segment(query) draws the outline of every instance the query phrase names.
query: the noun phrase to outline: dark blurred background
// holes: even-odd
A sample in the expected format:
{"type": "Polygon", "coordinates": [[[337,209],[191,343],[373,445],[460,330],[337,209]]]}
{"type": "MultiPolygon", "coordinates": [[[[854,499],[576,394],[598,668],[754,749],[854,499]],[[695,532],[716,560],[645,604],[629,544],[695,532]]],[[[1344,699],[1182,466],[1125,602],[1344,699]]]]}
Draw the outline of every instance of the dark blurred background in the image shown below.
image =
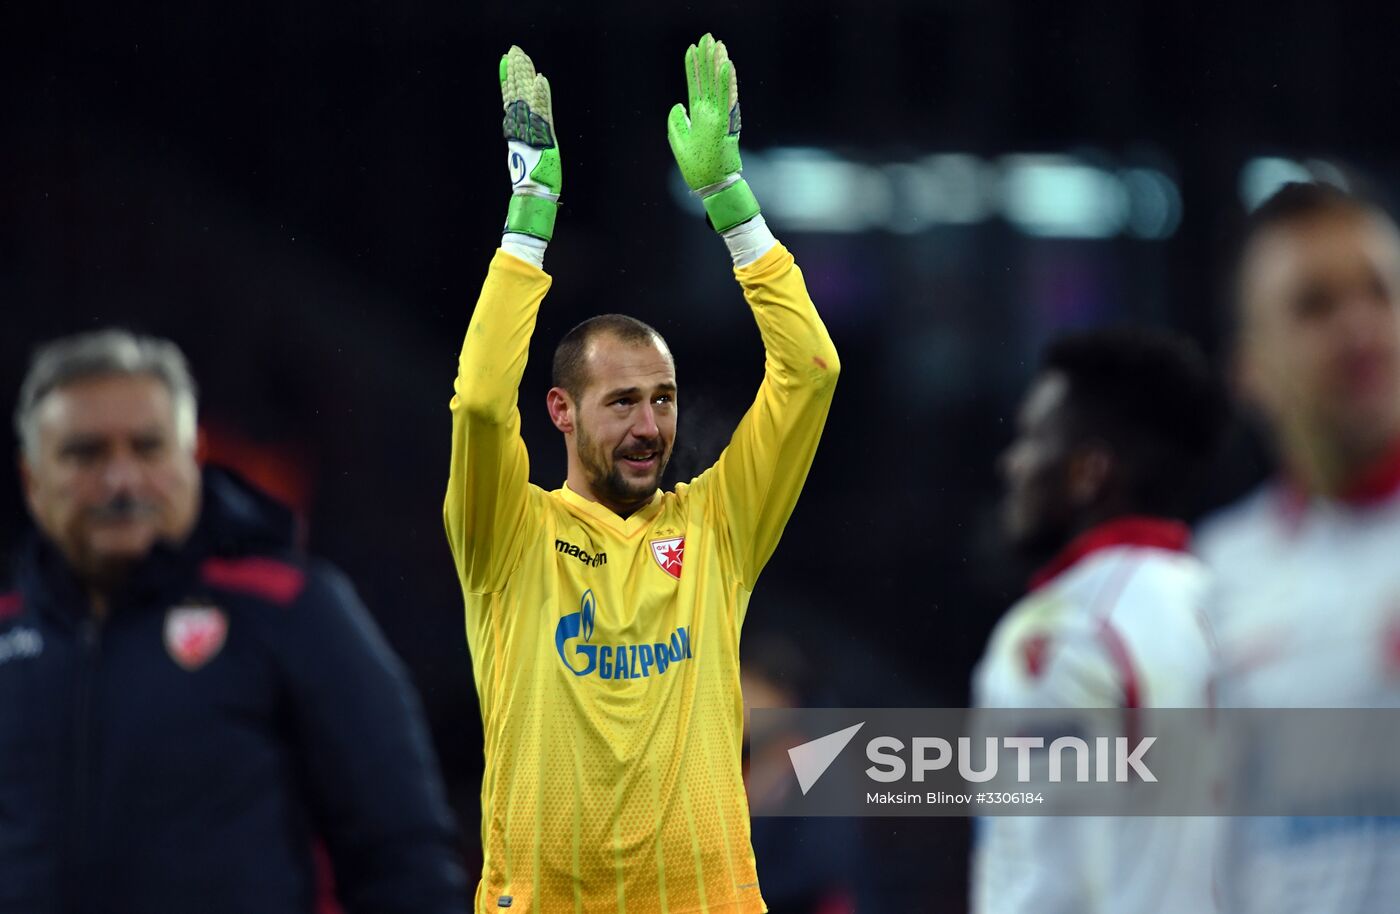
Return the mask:
{"type": "MultiPolygon", "coordinates": [[[[209,449],[305,512],[312,547],[348,570],[421,687],[474,862],[482,740],[457,587],[441,526],[455,357],[509,199],[495,61],[518,42],[551,78],[565,170],[564,205],[546,266],[557,280],[543,310],[521,401],[534,482],[552,489],[564,479],[564,450],[543,409],[549,351],[567,327],[601,310],[627,310],[660,327],[678,356],[683,420],[671,478],[689,478],[717,455],[761,378],[762,350],[722,246],[679,191],[663,121],[684,90],[681,52],[706,29],[725,39],[741,75],[746,169],[776,234],[794,251],[844,359],[838,396],[806,492],[754,599],[745,636],[798,648],[802,701],[875,706],[965,705],[971,667],[997,614],[1021,593],[1025,570],[997,547],[995,461],[1040,344],[1059,329],[1135,319],[1185,329],[1223,358],[1224,281],[1234,232],[1248,205],[1288,178],[1347,180],[1386,197],[1395,183],[1396,13],[1382,5],[938,2],[648,4],[296,2],[95,4],[65,0],[7,9],[0,83],[0,389],[13,394],[36,341],[111,323],[175,338],[188,352],[201,385],[209,449]]],[[[860,822],[787,842],[848,842],[847,878],[863,910],[962,911],[968,823],[906,820],[860,822]]],[[[1240,436],[1216,476],[1211,501],[1229,499],[1265,471],[1258,445],[1240,436]]],[[[0,487],[0,545],[11,548],[26,526],[16,484],[0,487]]],[[[765,886],[790,879],[775,851],[765,886]]]]}

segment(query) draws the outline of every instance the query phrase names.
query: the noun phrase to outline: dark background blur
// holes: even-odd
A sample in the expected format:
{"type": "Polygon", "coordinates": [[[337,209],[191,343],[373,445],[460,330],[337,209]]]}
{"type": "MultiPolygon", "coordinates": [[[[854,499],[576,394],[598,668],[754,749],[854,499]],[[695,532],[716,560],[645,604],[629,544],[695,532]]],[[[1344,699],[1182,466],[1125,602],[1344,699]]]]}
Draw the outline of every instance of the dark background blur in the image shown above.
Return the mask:
{"type": "MultiPolygon", "coordinates": [[[[1397,14],[1370,5],[933,2],[648,4],[292,2],[98,4],[63,1],[7,9],[0,86],[0,388],[13,396],[33,345],[53,336],[114,323],[175,338],[188,352],[201,385],[210,449],[306,511],[312,547],[349,571],[422,689],[473,858],[482,744],[457,587],[441,527],[455,356],[509,200],[495,61],[518,42],[552,80],[565,172],[564,205],[546,265],[557,281],[544,307],[521,402],[535,483],[554,489],[564,477],[563,446],[543,410],[549,349],[566,328],[594,312],[623,309],[659,326],[677,355],[684,417],[671,478],[688,478],[716,456],[761,378],[762,349],[720,243],[679,195],[663,124],[669,105],[683,99],[682,51],[707,28],[727,42],[741,78],[746,166],[776,234],[794,251],[844,359],[836,403],[801,503],[751,605],[749,629],[799,646],[809,699],[849,705],[965,705],[971,668],[995,616],[1020,594],[1024,571],[996,546],[994,464],[1040,343],[1063,328],[1136,319],[1185,329],[1222,356],[1223,283],[1232,235],[1249,202],[1289,176],[1349,177],[1383,193],[1394,181],[1397,14]]],[[[862,910],[961,911],[968,827],[964,820],[889,820],[813,838],[860,845],[847,858],[862,910]]],[[[1216,476],[1212,500],[1230,498],[1262,471],[1256,448],[1237,444],[1216,476]]],[[[25,524],[14,484],[0,488],[0,546],[13,547],[25,524]]]]}

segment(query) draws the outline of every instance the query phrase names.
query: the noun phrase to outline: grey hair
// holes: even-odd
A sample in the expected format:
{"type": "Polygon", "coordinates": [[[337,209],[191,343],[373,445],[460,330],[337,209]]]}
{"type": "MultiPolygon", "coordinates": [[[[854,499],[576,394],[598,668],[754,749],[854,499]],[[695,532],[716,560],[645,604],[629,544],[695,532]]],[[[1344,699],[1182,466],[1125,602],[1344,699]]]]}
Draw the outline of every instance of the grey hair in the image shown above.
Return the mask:
{"type": "Polygon", "coordinates": [[[197,388],[185,357],[177,345],[170,340],[134,334],[127,330],[111,328],[77,334],[50,341],[37,348],[21,386],[14,418],[14,426],[26,457],[32,460],[38,457],[38,409],[45,398],[53,391],[80,380],[106,376],[151,376],[162,382],[169,390],[174,408],[177,442],[183,447],[194,449],[197,435],[197,388]]]}

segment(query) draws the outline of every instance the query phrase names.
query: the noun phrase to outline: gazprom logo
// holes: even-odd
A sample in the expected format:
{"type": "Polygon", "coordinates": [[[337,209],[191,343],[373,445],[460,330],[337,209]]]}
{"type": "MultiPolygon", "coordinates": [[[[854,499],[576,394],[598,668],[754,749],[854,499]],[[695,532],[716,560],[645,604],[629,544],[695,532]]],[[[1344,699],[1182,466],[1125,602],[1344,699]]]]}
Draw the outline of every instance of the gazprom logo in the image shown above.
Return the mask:
{"type": "Polygon", "coordinates": [[[585,592],[582,598],[580,611],[581,619],[581,633],[585,643],[591,641],[595,626],[596,600],[591,589],[585,592]]]}
{"type": "Polygon", "coordinates": [[[598,601],[590,588],[582,595],[579,611],[561,617],[556,627],[555,646],[563,664],[576,676],[596,675],[604,680],[645,678],[663,674],[674,664],[691,659],[692,653],[688,627],[677,627],[667,640],[650,643],[592,644],[598,601]]]}

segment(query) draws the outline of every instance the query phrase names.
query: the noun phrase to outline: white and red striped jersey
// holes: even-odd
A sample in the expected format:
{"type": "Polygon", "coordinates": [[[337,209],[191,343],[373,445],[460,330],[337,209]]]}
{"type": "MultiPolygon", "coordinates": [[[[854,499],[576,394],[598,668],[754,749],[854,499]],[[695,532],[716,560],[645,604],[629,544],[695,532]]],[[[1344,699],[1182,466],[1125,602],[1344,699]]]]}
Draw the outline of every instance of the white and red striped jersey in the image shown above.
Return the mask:
{"type": "MultiPolygon", "coordinates": [[[[1080,536],[1033,581],[1033,589],[1001,619],[974,674],[974,698],[981,708],[1124,708],[1124,731],[1131,731],[1149,709],[1208,706],[1213,662],[1213,642],[1201,610],[1209,579],[1202,562],[1186,551],[1189,534],[1183,524],[1133,516],[1110,522],[1080,536]]],[[[1208,818],[1004,817],[980,818],[973,858],[973,910],[979,914],[1133,914],[1139,912],[1199,914],[1213,910],[1212,879],[1215,824],[1208,818]]]]}
{"type": "MultiPolygon", "coordinates": [[[[1215,575],[1216,585],[1207,610],[1219,639],[1221,666],[1217,697],[1222,708],[1400,708],[1400,451],[1398,447],[1337,498],[1310,498],[1285,482],[1271,483],[1204,523],[1197,543],[1215,575]]],[[[1227,887],[1233,910],[1330,914],[1395,910],[1400,898],[1400,819],[1303,817],[1231,820],[1227,887]]],[[[1267,770],[1238,772],[1246,781],[1267,783],[1267,770]]],[[[1260,752],[1253,765],[1265,765],[1268,752],[1260,752]]]]}

